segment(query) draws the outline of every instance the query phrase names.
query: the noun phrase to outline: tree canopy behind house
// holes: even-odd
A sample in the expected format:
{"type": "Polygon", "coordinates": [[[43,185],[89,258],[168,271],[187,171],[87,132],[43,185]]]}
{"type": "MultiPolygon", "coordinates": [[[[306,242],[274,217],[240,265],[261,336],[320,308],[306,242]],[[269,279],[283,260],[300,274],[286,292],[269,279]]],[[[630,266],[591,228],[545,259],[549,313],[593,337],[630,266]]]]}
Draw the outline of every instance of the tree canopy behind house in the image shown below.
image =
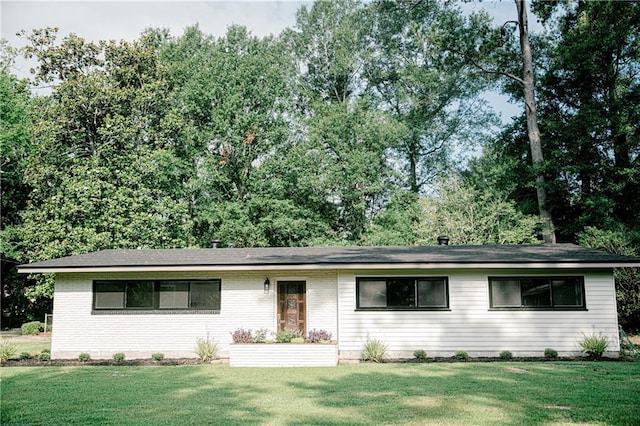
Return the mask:
{"type": "MultiPolygon", "coordinates": [[[[274,246],[435,244],[437,235],[448,234],[454,244],[529,243],[541,241],[542,227],[538,215],[537,183],[542,175],[558,242],[578,242],[607,249],[606,238],[618,239],[631,255],[640,244],[640,163],[639,4],[630,2],[534,2],[533,10],[545,29],[531,38],[544,163],[532,163],[523,113],[502,126],[481,95],[488,90],[498,90],[522,105],[522,90],[505,75],[521,73],[517,32],[512,25],[492,21],[485,13],[465,14],[455,2],[338,1],[302,6],[295,25],[277,36],[255,37],[245,27],[231,26],[223,37],[211,37],[194,25],[178,36],[159,29],[148,29],[135,40],[90,42],[74,34],[61,38],[53,28],[27,30],[22,35],[30,44],[20,53],[32,57],[37,64],[29,81],[18,80],[9,67],[15,50],[2,43],[0,78],[2,197],[1,245],[2,249],[3,320],[33,316],[50,309],[51,279],[16,277],[14,264],[110,248],[208,247],[214,238],[237,247],[274,246]],[[46,95],[34,96],[29,88],[51,86],[46,95]]],[[[621,322],[630,327],[640,328],[637,273],[620,277],[621,322]]]]}

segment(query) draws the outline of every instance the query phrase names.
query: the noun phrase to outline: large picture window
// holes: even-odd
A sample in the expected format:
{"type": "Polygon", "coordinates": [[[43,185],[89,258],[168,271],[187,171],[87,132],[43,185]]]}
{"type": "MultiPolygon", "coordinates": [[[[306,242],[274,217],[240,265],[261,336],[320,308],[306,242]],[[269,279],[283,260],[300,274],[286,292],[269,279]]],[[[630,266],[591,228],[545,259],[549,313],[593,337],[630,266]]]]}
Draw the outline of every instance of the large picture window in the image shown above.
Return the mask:
{"type": "Polygon", "coordinates": [[[586,308],[584,294],[584,283],[582,277],[489,277],[490,307],[501,309],[582,309],[586,308]]]}
{"type": "Polygon", "coordinates": [[[107,281],[94,281],[94,311],[101,311],[179,311],[184,310],[195,311],[199,310],[212,311],[220,311],[220,290],[221,284],[220,280],[163,280],[159,281],[141,280],[109,280],[107,281]]]}
{"type": "Polygon", "coordinates": [[[382,310],[448,310],[448,280],[444,277],[387,277],[385,278],[357,278],[356,283],[357,309],[382,310]]]}

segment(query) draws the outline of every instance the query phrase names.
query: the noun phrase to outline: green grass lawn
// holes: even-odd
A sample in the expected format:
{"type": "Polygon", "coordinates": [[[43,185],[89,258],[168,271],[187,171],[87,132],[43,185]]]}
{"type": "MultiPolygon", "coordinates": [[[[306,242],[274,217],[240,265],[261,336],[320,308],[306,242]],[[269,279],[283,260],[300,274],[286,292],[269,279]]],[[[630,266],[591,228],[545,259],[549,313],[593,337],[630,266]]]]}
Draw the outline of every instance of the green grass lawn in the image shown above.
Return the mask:
{"type": "Polygon", "coordinates": [[[640,424],[640,362],[547,362],[539,363],[495,362],[483,363],[370,364],[344,365],[332,368],[231,368],[226,365],[107,367],[6,367],[1,369],[1,425],[52,424],[142,424],[149,425],[202,424],[343,425],[402,424],[640,424]]]}

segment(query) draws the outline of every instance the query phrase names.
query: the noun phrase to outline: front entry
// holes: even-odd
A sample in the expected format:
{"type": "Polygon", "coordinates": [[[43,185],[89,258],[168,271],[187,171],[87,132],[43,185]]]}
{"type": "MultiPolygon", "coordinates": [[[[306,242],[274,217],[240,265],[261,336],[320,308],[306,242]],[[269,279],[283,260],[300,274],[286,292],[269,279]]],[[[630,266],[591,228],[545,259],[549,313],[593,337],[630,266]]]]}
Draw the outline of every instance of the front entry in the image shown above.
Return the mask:
{"type": "Polygon", "coordinates": [[[278,331],[286,329],[300,330],[306,336],[306,281],[278,281],[278,331]]]}

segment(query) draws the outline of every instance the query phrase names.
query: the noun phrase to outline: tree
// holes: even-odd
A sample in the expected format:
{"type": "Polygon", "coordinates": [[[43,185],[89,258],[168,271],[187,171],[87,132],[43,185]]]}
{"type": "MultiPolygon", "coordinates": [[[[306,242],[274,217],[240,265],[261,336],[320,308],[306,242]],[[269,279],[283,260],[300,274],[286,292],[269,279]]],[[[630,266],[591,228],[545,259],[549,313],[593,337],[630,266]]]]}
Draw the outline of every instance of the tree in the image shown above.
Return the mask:
{"type": "Polygon", "coordinates": [[[301,76],[298,88],[297,111],[303,130],[299,143],[316,163],[307,179],[320,183],[323,211],[334,210],[336,219],[332,226],[335,240],[342,242],[359,243],[370,219],[375,216],[390,194],[392,181],[389,164],[387,163],[388,149],[387,136],[396,129],[385,114],[377,109],[374,100],[364,92],[362,72],[366,59],[372,52],[364,36],[367,31],[367,12],[359,2],[347,0],[336,2],[316,2],[309,10],[304,6],[298,11],[296,27],[285,35],[292,47],[301,76]],[[333,207],[327,210],[326,200],[333,207]]]}
{"type": "Polygon", "coordinates": [[[640,120],[640,78],[637,71],[640,61],[638,47],[640,28],[640,4],[633,2],[596,2],[580,1],[563,7],[548,3],[535,3],[537,12],[548,26],[548,32],[557,35],[548,53],[548,64],[542,77],[541,112],[544,117],[544,128],[549,140],[553,170],[564,181],[563,197],[568,219],[569,234],[575,235],[587,226],[616,230],[620,224],[636,230],[640,221],[640,190],[637,184],[640,173],[640,166],[637,153],[640,148],[640,132],[638,124],[640,120]]]}
{"type": "MultiPolygon", "coordinates": [[[[616,268],[614,272],[616,287],[616,297],[618,304],[618,317],[620,325],[629,332],[640,332],[640,268],[616,268]]],[[[579,236],[579,244],[585,246],[621,255],[634,256],[640,255],[638,248],[640,244],[640,233],[631,231],[623,227],[617,230],[603,230],[588,226],[579,236]]]]}
{"type": "Polygon", "coordinates": [[[378,0],[369,7],[372,24],[370,39],[375,51],[363,69],[369,89],[378,100],[378,105],[399,123],[393,146],[399,158],[408,189],[418,194],[441,173],[445,173],[452,167],[452,159],[458,151],[471,149],[489,136],[497,119],[477,95],[486,87],[486,79],[465,66],[465,62],[451,52],[474,39],[489,24],[486,15],[475,15],[466,19],[454,4],[435,2],[397,2],[378,0]]]}
{"type": "MultiPolygon", "coordinates": [[[[523,77],[520,81],[523,89],[525,104],[525,112],[527,120],[527,127],[532,159],[534,166],[540,168],[544,162],[540,132],[538,125],[538,121],[534,85],[534,78],[532,52],[529,39],[529,34],[526,4],[524,0],[515,0],[518,16],[518,25],[523,67],[522,72],[523,77]]],[[[541,170],[537,173],[536,180],[537,185],[536,189],[539,213],[541,219],[544,225],[542,229],[543,238],[545,243],[555,243],[556,239],[553,220],[551,213],[548,206],[547,195],[544,175],[541,170]]]]}
{"type": "Polygon", "coordinates": [[[417,227],[418,243],[435,244],[435,236],[447,235],[454,244],[523,244],[536,242],[539,225],[539,221],[535,216],[525,215],[518,211],[514,202],[508,199],[509,194],[490,186],[479,189],[472,183],[454,175],[439,180],[434,194],[423,196],[420,201],[422,219],[417,227]]]}
{"type": "MultiPolygon", "coordinates": [[[[38,60],[35,76],[36,81],[58,81],[50,95],[37,99],[34,116],[34,149],[25,165],[24,181],[31,189],[28,206],[21,212],[22,223],[18,231],[22,251],[21,260],[39,260],[109,248],[158,248],[183,246],[189,225],[185,202],[180,196],[180,183],[170,171],[177,166],[170,142],[163,138],[158,126],[167,107],[159,93],[168,91],[156,48],[149,37],[130,43],[89,43],[74,35],[67,36],[59,45],[55,44],[55,30],[33,31],[29,38],[32,44],[26,50],[38,60]]],[[[34,295],[51,296],[51,283],[45,280],[28,290],[34,295]]]]}
{"type": "Polygon", "coordinates": [[[49,306],[39,298],[27,298],[23,290],[26,283],[26,278],[17,274],[15,266],[23,260],[18,232],[22,222],[20,213],[28,204],[29,187],[24,183],[24,171],[29,157],[33,149],[30,93],[26,83],[18,79],[9,72],[15,53],[3,43],[0,47],[1,54],[0,63],[0,190],[1,210],[0,225],[0,246],[2,287],[1,292],[2,324],[7,327],[19,325],[21,321],[34,318],[26,315],[36,315],[39,320],[49,306]]]}
{"type": "Polygon", "coordinates": [[[225,36],[217,40],[206,36],[196,27],[188,28],[183,36],[169,42],[162,48],[162,57],[170,71],[170,81],[175,90],[172,96],[172,107],[164,126],[163,132],[180,147],[178,154],[184,164],[183,177],[193,219],[193,243],[205,247],[214,237],[236,246],[264,246],[301,245],[316,237],[322,226],[314,226],[317,215],[307,207],[311,204],[300,204],[301,198],[293,198],[296,187],[283,192],[283,186],[288,186],[294,170],[278,167],[277,162],[285,161],[293,135],[289,127],[295,125],[290,110],[293,67],[288,61],[288,55],[279,39],[272,37],[260,39],[251,35],[245,27],[230,27],[225,36]]]}

